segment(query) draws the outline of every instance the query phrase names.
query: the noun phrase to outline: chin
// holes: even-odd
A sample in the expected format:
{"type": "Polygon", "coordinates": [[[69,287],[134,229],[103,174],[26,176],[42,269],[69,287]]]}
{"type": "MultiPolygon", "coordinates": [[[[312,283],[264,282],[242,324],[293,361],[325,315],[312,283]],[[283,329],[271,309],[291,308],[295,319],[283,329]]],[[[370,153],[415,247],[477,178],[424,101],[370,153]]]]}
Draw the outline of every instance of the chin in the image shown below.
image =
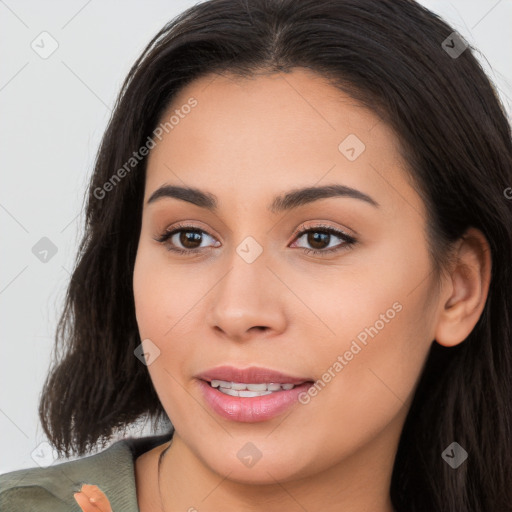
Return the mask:
{"type": "Polygon", "coordinates": [[[242,444],[242,450],[234,450],[230,456],[226,456],[226,450],[219,453],[210,453],[203,461],[210,469],[222,477],[226,477],[228,480],[242,484],[265,485],[275,485],[276,481],[283,482],[307,477],[308,466],[298,465],[297,456],[284,457],[277,449],[269,450],[271,455],[261,454],[257,456],[256,448],[248,442],[242,444]],[[250,454],[253,449],[252,461],[250,454]]]}

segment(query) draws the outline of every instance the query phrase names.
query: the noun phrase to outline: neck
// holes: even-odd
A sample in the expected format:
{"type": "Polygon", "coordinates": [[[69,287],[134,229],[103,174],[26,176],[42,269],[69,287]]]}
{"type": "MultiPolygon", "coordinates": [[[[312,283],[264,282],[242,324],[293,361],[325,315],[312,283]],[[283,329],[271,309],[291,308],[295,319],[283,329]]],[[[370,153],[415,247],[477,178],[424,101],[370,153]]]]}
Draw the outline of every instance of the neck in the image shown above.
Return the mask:
{"type": "Polygon", "coordinates": [[[193,512],[237,512],[244,510],[255,512],[280,512],[284,509],[293,510],[321,510],[325,512],[336,512],[340,510],[384,512],[393,512],[389,491],[394,458],[399,438],[392,440],[384,436],[379,446],[377,437],[371,446],[367,446],[338,463],[321,472],[294,480],[279,481],[274,479],[272,483],[256,485],[238,482],[215,472],[192,452],[175,431],[173,439],[160,453],[157,466],[159,504],[151,509],[166,512],[178,510],[193,512]]]}

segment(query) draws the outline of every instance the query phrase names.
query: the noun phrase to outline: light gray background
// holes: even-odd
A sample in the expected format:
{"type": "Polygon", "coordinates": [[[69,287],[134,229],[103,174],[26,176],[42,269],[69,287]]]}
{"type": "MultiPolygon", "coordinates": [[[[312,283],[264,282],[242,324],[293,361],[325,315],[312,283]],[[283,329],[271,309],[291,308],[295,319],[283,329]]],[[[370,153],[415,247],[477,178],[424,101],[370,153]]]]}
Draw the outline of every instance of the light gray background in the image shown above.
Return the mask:
{"type": "MultiPolygon", "coordinates": [[[[2,184],[0,191],[1,248],[0,297],[2,356],[0,362],[0,473],[22,468],[55,463],[52,452],[48,449],[37,416],[39,395],[50,361],[56,324],[82,230],[84,192],[91,173],[95,154],[118,90],[131,65],[149,40],[167,21],[196,2],[185,0],[122,1],[118,0],[28,1],[0,0],[0,129],[2,184]],[[58,49],[49,57],[43,60],[30,46],[44,30],[58,42],[58,49]],[[43,237],[48,237],[59,251],[44,264],[32,253],[32,247],[43,237]]],[[[481,51],[480,60],[499,89],[510,116],[512,105],[512,0],[422,0],[423,4],[442,16],[473,45],[481,51]]],[[[133,435],[147,435],[149,425],[140,425],[132,429],[133,435]]]]}

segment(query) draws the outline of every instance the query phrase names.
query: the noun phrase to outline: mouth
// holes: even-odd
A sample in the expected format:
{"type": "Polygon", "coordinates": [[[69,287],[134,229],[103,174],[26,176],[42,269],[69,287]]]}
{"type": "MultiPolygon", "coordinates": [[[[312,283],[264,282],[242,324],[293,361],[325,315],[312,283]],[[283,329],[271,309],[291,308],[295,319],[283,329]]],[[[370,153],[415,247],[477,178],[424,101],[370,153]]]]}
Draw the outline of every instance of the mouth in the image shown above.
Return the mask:
{"type": "Polygon", "coordinates": [[[231,366],[219,366],[195,375],[204,400],[211,410],[225,419],[232,421],[250,423],[266,421],[276,418],[298,402],[301,395],[307,391],[316,382],[310,377],[288,375],[278,371],[262,367],[239,368],[231,366]]]}
{"type": "Polygon", "coordinates": [[[301,395],[307,392],[314,381],[305,381],[297,384],[272,382],[248,383],[228,381],[223,381],[216,379],[209,381],[198,379],[199,385],[203,398],[211,410],[223,418],[232,421],[246,423],[253,423],[271,420],[283,413],[298,402],[301,395]]]}

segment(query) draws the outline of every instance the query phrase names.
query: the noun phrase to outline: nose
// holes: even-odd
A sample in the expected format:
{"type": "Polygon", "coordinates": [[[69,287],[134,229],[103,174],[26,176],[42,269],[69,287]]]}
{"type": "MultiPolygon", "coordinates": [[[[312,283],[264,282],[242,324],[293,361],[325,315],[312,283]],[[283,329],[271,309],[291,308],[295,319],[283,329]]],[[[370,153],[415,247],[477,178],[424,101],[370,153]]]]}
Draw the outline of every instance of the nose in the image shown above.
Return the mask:
{"type": "Polygon", "coordinates": [[[285,295],[282,283],[267,266],[269,262],[264,251],[256,260],[249,263],[234,250],[227,264],[228,269],[209,295],[210,307],[208,308],[207,319],[208,325],[215,330],[217,335],[235,341],[242,341],[257,337],[274,335],[280,333],[285,329],[286,321],[285,307],[283,301],[285,295]]]}

